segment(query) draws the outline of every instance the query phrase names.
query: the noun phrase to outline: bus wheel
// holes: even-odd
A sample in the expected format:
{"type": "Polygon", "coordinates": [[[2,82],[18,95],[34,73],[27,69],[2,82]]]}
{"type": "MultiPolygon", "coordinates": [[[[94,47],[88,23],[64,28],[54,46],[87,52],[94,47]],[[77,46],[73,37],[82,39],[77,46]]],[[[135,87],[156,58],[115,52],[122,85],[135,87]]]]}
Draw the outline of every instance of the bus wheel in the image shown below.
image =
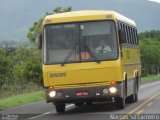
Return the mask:
{"type": "Polygon", "coordinates": [[[139,101],[138,100],[138,82],[139,78],[137,76],[137,80],[135,86],[136,86],[135,91],[135,102],[139,101]]]}
{"type": "Polygon", "coordinates": [[[65,103],[55,103],[56,112],[59,113],[64,113],[65,111],[65,103]]]}
{"type": "Polygon", "coordinates": [[[119,109],[124,109],[125,107],[126,101],[125,103],[126,95],[126,87],[123,91],[123,97],[118,97],[116,101],[116,107],[119,109]]]}
{"type": "Polygon", "coordinates": [[[90,102],[86,102],[86,105],[92,105],[94,103],[90,102]]]}
{"type": "Polygon", "coordinates": [[[118,98],[117,97],[116,103],[116,107],[119,109],[124,109],[125,105],[125,97],[120,98],[122,97],[118,98]]]}
{"type": "Polygon", "coordinates": [[[134,97],[134,102],[137,102],[138,100],[138,87],[136,82],[135,86],[135,90],[134,97]]]}
{"type": "Polygon", "coordinates": [[[76,101],[75,106],[80,106],[84,105],[84,102],[77,102],[76,101]]]}

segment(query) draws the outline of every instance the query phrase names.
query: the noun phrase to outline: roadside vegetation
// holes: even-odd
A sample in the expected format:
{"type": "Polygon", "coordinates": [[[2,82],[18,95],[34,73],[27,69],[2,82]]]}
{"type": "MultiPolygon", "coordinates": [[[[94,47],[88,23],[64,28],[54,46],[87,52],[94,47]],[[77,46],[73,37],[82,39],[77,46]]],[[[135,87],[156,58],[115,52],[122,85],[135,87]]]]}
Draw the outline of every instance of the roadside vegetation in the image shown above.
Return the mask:
{"type": "Polygon", "coordinates": [[[41,86],[42,73],[41,66],[41,52],[39,51],[35,48],[31,48],[31,49],[24,47],[19,47],[19,48],[11,50],[5,49],[0,49],[0,91],[0,98],[4,98],[8,96],[11,96],[16,94],[20,94],[24,93],[38,90],[41,86]]]}
{"type": "MultiPolygon", "coordinates": [[[[38,21],[33,23],[33,24],[29,30],[27,36],[29,39],[33,46],[32,47],[20,46],[17,48],[10,48],[8,47],[4,48],[0,48],[0,99],[15,95],[37,91],[41,89],[42,89],[42,72],[41,55],[41,51],[37,49],[36,45],[36,39],[41,32],[42,28],[42,22],[44,18],[45,17],[43,17],[38,20],[38,21]]],[[[71,11],[71,7],[64,8],[58,7],[57,7],[50,13],[46,13],[46,15],[71,11]]]]}
{"type": "Polygon", "coordinates": [[[0,100],[0,111],[3,110],[15,107],[22,105],[25,105],[26,104],[35,102],[44,100],[44,92],[45,91],[41,90],[37,92],[35,92],[27,93],[15,96],[8,97],[0,100]]]}
{"type": "Polygon", "coordinates": [[[142,84],[145,83],[151,82],[154,81],[158,81],[159,80],[160,82],[160,74],[156,75],[148,75],[147,77],[143,77],[141,78],[142,84]]]}
{"type": "MultiPolygon", "coordinates": [[[[28,48],[30,47],[21,46],[15,49],[11,48],[0,48],[0,110],[2,110],[22,104],[31,103],[29,102],[39,101],[44,99],[44,93],[42,90],[42,77],[41,56],[42,52],[35,47],[28,48]]],[[[139,41],[141,51],[142,71],[142,81],[159,80],[160,80],[160,30],[151,30],[153,31],[148,31],[139,34],[139,38],[140,42],[139,41]]],[[[35,21],[29,30],[27,36],[32,44],[35,44],[36,39],[41,32],[42,28],[42,24],[43,18],[40,18],[36,23],[35,21]]],[[[63,8],[59,7],[55,9],[54,8],[53,13],[46,13],[46,15],[51,14],[71,11],[71,7],[65,8],[63,8]]]]}
{"type": "Polygon", "coordinates": [[[152,75],[160,74],[160,30],[153,30],[151,31],[147,31],[143,33],[140,33],[139,35],[140,45],[141,55],[142,71],[142,76],[144,77],[152,75]]]}

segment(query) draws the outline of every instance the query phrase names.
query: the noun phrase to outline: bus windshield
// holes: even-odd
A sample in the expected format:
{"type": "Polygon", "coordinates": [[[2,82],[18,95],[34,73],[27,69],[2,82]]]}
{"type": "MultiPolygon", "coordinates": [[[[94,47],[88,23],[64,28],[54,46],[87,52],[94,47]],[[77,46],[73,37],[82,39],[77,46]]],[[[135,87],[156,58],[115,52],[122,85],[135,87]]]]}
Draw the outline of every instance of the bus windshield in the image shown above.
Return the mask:
{"type": "Polygon", "coordinates": [[[118,54],[117,39],[116,34],[115,25],[113,21],[95,21],[93,22],[87,22],[75,23],[57,24],[49,25],[45,26],[44,31],[44,63],[47,64],[61,64],[79,62],[90,62],[99,61],[110,60],[114,60],[118,58],[118,54]]]}

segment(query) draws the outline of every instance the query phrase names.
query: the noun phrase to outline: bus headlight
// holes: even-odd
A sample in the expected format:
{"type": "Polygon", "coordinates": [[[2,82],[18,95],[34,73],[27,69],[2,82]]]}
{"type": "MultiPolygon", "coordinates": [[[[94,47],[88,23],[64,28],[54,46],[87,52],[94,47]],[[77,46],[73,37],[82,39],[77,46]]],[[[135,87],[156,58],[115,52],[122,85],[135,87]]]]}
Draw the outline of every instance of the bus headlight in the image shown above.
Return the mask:
{"type": "Polygon", "coordinates": [[[51,98],[56,96],[56,91],[50,91],[48,95],[51,97],[51,98]]]}
{"type": "Polygon", "coordinates": [[[117,92],[117,88],[115,87],[110,87],[109,89],[110,93],[116,93],[117,92]]]}

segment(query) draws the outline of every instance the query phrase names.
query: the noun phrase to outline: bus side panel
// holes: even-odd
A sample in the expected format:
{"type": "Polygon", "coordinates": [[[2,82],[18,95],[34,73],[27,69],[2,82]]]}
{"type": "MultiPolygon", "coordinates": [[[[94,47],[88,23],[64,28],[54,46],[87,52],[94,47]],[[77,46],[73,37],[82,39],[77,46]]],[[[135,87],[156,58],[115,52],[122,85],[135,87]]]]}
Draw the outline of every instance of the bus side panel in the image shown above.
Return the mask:
{"type": "Polygon", "coordinates": [[[141,71],[140,56],[140,52],[138,48],[134,48],[124,47],[122,49],[123,57],[122,62],[123,60],[123,66],[124,70],[123,68],[124,71],[122,72],[126,73],[127,85],[127,96],[129,96],[133,94],[134,92],[134,86],[136,78],[135,73],[136,71],[139,77],[141,75],[141,71]]]}

